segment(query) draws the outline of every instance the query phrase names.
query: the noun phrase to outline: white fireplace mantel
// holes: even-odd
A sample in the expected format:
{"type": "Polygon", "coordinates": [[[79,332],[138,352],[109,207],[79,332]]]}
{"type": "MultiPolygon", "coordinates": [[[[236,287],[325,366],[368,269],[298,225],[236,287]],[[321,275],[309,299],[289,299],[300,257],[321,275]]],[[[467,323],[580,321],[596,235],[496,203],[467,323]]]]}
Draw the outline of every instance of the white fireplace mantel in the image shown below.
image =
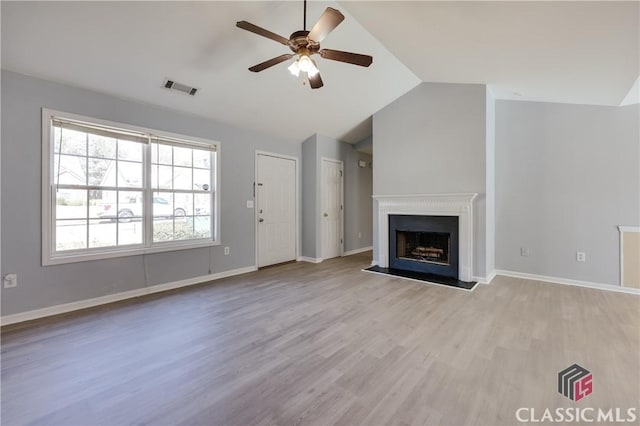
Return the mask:
{"type": "Polygon", "coordinates": [[[373,195],[378,204],[378,241],[377,264],[381,267],[388,267],[389,255],[389,215],[414,215],[459,216],[459,279],[468,282],[472,281],[473,271],[473,202],[478,195],[477,193],[453,193],[449,194],[390,195],[373,195]]]}

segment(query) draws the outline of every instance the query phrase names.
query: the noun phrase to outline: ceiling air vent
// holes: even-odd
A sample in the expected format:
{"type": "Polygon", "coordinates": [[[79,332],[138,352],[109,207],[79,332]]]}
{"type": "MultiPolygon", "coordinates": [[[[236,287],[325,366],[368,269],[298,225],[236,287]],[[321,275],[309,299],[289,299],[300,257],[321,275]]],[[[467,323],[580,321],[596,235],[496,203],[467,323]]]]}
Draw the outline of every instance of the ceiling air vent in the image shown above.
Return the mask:
{"type": "Polygon", "coordinates": [[[176,82],[172,80],[166,80],[164,87],[168,89],[178,90],[179,91],[187,94],[193,96],[197,93],[198,89],[187,85],[176,82]]]}

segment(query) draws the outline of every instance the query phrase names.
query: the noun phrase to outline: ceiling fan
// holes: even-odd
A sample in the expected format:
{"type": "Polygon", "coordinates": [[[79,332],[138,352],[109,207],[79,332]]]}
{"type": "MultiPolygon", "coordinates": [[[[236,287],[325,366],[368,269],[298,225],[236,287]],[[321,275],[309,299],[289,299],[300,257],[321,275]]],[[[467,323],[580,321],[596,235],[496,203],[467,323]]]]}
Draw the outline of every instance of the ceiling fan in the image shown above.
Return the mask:
{"type": "Polygon", "coordinates": [[[284,54],[248,68],[253,72],[259,72],[295,57],[294,61],[288,68],[291,73],[297,77],[301,72],[306,74],[312,89],[317,89],[324,86],[316,64],[311,56],[317,54],[326,59],[367,67],[373,62],[372,56],[342,51],[320,48],[320,44],[326,36],[338,26],[344,19],[344,15],[336,9],[328,7],[321,16],[310,32],[306,30],[306,0],[304,0],[303,25],[303,30],[292,33],[289,39],[245,21],[236,22],[237,27],[270,39],[289,47],[293,53],[284,54]]]}

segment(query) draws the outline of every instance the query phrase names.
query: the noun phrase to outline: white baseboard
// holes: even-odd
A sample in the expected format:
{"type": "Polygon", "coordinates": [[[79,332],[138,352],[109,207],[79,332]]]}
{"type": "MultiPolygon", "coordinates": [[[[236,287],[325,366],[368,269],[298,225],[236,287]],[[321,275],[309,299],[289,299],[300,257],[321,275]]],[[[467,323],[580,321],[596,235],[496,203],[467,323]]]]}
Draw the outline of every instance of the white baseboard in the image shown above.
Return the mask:
{"type": "Polygon", "coordinates": [[[374,248],[371,246],[367,246],[369,247],[365,247],[348,251],[344,252],[343,252],[342,256],[348,256],[357,254],[369,251],[370,251],[374,248]]]}
{"type": "Polygon", "coordinates": [[[582,287],[616,292],[628,294],[640,295],[640,289],[622,287],[622,286],[604,284],[584,281],[540,275],[503,270],[496,270],[497,275],[500,275],[509,277],[533,280],[565,285],[570,285],[582,287]]]}
{"type": "Polygon", "coordinates": [[[205,282],[212,281],[228,277],[252,272],[258,269],[254,266],[241,268],[203,276],[167,283],[142,288],[103,296],[39,309],[0,317],[0,325],[3,326],[46,317],[88,308],[146,295],[193,285],[205,282]]]}
{"type": "Polygon", "coordinates": [[[478,283],[487,285],[491,283],[491,282],[496,276],[497,275],[495,270],[486,277],[474,276],[471,278],[478,283]]]}
{"type": "Polygon", "coordinates": [[[303,256],[302,256],[298,258],[298,261],[313,263],[318,264],[316,263],[320,263],[324,260],[321,258],[315,258],[303,256]]]}

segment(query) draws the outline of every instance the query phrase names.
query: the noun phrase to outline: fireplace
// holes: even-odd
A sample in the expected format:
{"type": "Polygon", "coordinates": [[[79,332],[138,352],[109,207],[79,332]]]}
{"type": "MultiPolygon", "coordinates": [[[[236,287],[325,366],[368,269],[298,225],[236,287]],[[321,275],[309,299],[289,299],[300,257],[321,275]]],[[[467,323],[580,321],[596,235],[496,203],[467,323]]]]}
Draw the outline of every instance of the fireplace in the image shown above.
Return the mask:
{"type": "Polygon", "coordinates": [[[405,215],[389,215],[389,268],[440,275],[458,279],[458,216],[405,215]]]}
{"type": "MultiPolygon", "coordinates": [[[[458,193],[452,194],[381,195],[373,195],[377,204],[378,216],[376,223],[374,250],[375,255],[374,264],[381,268],[398,268],[398,262],[412,262],[408,265],[400,263],[400,267],[418,267],[426,265],[439,269],[433,273],[450,277],[456,276],[458,280],[465,282],[473,282],[473,236],[474,210],[473,205],[478,193],[458,193]],[[392,258],[397,248],[397,230],[404,231],[440,233],[449,233],[448,243],[450,244],[447,262],[431,262],[392,258]],[[455,219],[457,223],[451,230],[433,229],[413,229],[407,228],[390,231],[391,220],[392,216],[437,217],[447,217],[455,219]],[[443,268],[450,268],[448,272],[443,272],[443,268]],[[437,263],[449,263],[441,266],[437,263]]],[[[420,244],[421,247],[431,248],[431,244],[420,244]]]]}

